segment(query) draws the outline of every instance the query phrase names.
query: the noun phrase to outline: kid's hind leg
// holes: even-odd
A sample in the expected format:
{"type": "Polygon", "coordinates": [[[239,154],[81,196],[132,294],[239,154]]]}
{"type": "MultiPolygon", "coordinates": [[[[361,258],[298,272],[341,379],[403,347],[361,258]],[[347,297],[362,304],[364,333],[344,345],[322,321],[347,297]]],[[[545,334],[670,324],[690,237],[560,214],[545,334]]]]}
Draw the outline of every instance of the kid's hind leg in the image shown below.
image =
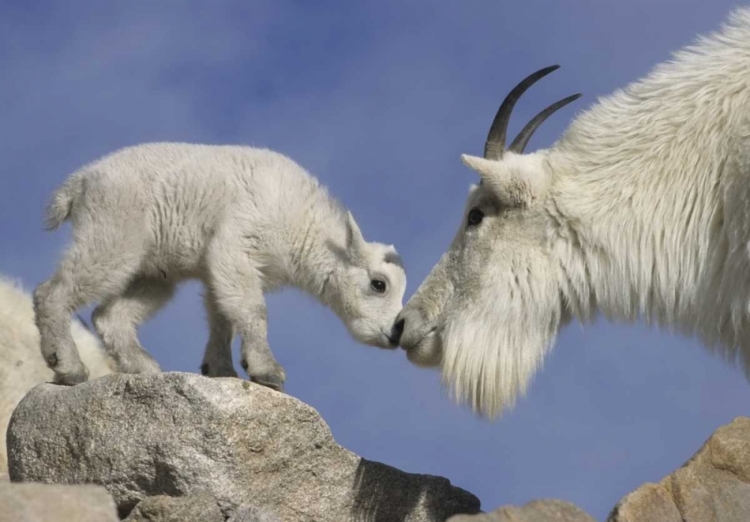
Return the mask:
{"type": "Polygon", "coordinates": [[[37,287],[33,294],[35,321],[40,334],[40,346],[42,355],[47,364],[55,373],[54,380],[58,384],[73,385],[86,381],[89,375],[88,370],[82,362],[70,331],[71,314],[80,306],[118,294],[125,289],[132,274],[136,272],[141,260],[141,252],[132,245],[132,238],[98,238],[95,242],[79,241],[66,253],[55,275],[37,287]]]}
{"type": "Polygon", "coordinates": [[[137,327],[150,318],[172,298],[175,287],[174,282],[156,277],[139,276],[133,279],[122,294],[111,298],[99,305],[93,312],[92,321],[97,332],[101,338],[106,351],[115,360],[119,373],[157,373],[161,371],[157,362],[142,348],[137,336],[137,327]]]}

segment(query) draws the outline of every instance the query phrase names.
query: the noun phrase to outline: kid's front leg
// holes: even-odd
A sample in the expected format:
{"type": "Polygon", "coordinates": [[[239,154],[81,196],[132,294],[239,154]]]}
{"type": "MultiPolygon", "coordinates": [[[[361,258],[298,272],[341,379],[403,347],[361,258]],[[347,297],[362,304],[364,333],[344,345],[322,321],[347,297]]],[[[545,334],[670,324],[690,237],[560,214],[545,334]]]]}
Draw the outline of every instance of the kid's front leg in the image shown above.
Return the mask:
{"type": "Polygon", "coordinates": [[[286,377],[284,369],[274,358],[267,341],[267,313],[265,303],[256,304],[248,315],[249,320],[245,324],[241,330],[241,365],[248,375],[251,381],[274,389],[282,392],[286,377]]]}
{"type": "Polygon", "coordinates": [[[262,290],[262,283],[258,273],[244,255],[231,255],[225,248],[213,259],[211,287],[216,300],[217,311],[233,325],[235,330],[241,337],[241,365],[252,381],[282,392],[286,377],[284,369],[275,359],[269,347],[267,339],[267,316],[266,305],[262,290]]]}

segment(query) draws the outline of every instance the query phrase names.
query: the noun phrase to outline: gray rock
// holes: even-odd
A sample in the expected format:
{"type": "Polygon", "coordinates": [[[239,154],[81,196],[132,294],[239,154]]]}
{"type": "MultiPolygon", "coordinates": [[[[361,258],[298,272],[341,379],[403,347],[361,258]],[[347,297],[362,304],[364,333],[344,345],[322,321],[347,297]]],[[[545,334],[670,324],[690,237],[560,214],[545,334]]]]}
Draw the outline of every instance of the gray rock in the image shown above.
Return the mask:
{"type": "Polygon", "coordinates": [[[211,493],[206,491],[180,497],[173,497],[162,495],[147,497],[138,504],[124,521],[131,522],[187,522],[191,521],[202,522],[224,522],[225,518],[218,506],[217,500],[211,493]]]}
{"type": "Polygon", "coordinates": [[[0,482],[0,522],[119,522],[116,507],[111,495],[103,487],[91,485],[61,485],[26,483],[16,483],[0,482]]]}
{"type": "Polygon", "coordinates": [[[730,424],[720,427],[687,463],[657,484],[647,483],[623,498],[615,507],[608,517],[608,522],[698,522],[750,522],[750,418],[738,417],[730,424]]]}
{"type": "Polygon", "coordinates": [[[238,508],[235,512],[226,522],[282,522],[280,518],[277,517],[275,513],[263,509],[251,504],[244,504],[238,508]]]}
{"type": "Polygon", "coordinates": [[[188,373],[163,373],[148,375],[113,374],[72,387],[41,384],[26,395],[12,415],[7,432],[10,476],[12,480],[103,484],[112,494],[122,516],[130,512],[144,497],[157,495],[182,496],[206,490],[214,495],[226,517],[245,502],[269,511],[286,522],[319,520],[416,521],[443,521],[453,514],[479,512],[479,501],[474,495],[451,485],[446,478],[406,473],[386,465],[363,459],[336,444],[327,425],[313,408],[285,394],[235,378],[210,378],[188,373]]]}
{"type": "Polygon", "coordinates": [[[449,518],[447,522],[596,522],[595,519],[571,503],[559,500],[543,499],[530,502],[521,507],[511,506],[504,506],[490,513],[471,515],[456,515],[449,518]]]}

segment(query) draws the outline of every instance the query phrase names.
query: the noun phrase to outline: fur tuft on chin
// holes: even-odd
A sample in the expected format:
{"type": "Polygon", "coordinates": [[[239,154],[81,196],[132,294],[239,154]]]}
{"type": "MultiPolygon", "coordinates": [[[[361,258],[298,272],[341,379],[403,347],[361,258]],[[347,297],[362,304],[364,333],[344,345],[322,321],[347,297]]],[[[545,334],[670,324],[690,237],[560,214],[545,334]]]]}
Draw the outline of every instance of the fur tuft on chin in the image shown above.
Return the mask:
{"type": "Polygon", "coordinates": [[[504,410],[511,409],[519,398],[524,395],[535,373],[541,366],[555,339],[561,319],[560,303],[550,299],[551,293],[543,288],[533,288],[530,280],[520,283],[513,281],[505,284],[520,284],[516,292],[498,292],[496,284],[484,286],[482,294],[469,299],[450,318],[443,333],[443,352],[442,379],[452,398],[457,404],[470,406],[476,415],[491,419],[498,418],[504,410]]]}

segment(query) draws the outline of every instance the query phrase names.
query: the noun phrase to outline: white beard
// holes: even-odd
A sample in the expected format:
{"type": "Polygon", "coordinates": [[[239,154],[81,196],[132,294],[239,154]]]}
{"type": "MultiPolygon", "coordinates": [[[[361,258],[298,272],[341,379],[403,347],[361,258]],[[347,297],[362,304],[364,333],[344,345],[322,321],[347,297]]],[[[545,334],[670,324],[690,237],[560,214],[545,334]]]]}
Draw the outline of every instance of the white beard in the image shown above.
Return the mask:
{"type": "Polygon", "coordinates": [[[558,293],[549,288],[535,288],[531,281],[516,281],[512,273],[504,285],[483,285],[480,295],[460,300],[469,304],[452,311],[443,331],[443,356],[442,371],[443,383],[449,388],[453,401],[471,406],[474,412],[483,417],[496,418],[505,410],[513,407],[517,399],[525,394],[532,377],[541,366],[546,355],[554,342],[561,320],[561,308],[559,299],[550,299],[558,293]]]}

